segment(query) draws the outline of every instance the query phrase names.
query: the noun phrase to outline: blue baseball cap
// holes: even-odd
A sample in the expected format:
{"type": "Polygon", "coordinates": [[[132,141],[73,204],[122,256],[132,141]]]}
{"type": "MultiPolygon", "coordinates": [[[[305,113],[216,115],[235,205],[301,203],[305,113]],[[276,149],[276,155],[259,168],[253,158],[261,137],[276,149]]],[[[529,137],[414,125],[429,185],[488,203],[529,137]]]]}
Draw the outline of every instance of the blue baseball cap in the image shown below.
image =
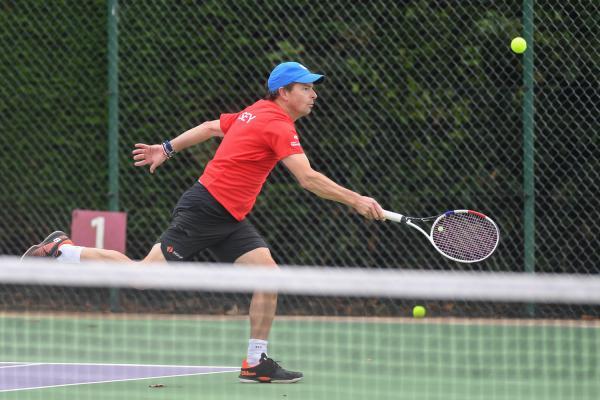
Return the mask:
{"type": "Polygon", "coordinates": [[[313,83],[317,84],[322,82],[326,77],[323,75],[311,73],[306,67],[299,63],[295,62],[283,62],[275,67],[270,74],[268,81],[268,89],[270,92],[274,92],[278,89],[292,83],[313,83]]]}

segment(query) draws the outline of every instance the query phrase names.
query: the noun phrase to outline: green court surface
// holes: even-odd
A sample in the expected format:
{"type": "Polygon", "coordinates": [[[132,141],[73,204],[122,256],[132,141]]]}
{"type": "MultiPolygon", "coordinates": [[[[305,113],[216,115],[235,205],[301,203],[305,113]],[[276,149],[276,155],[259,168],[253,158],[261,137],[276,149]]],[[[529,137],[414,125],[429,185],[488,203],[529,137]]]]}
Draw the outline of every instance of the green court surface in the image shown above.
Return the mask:
{"type": "MultiPolygon", "coordinates": [[[[553,321],[406,319],[281,318],[276,320],[269,343],[269,354],[289,369],[302,371],[306,376],[302,382],[290,385],[242,384],[237,382],[237,372],[99,383],[0,392],[0,399],[73,399],[280,399],[526,399],[598,399],[600,392],[600,372],[598,368],[600,341],[600,325],[596,323],[553,321]]],[[[5,314],[0,317],[0,361],[36,363],[93,363],[155,365],[238,366],[245,354],[249,324],[242,318],[175,318],[154,316],[66,315],[31,315],[5,314]]]]}

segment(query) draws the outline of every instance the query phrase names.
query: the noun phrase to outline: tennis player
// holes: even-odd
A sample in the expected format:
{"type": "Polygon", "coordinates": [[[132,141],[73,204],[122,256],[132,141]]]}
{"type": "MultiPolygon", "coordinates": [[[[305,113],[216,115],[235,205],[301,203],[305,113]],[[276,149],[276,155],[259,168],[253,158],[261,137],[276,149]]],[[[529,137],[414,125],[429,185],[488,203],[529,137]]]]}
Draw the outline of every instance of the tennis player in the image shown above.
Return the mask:
{"type": "MultiPolygon", "coordinates": [[[[189,260],[200,251],[207,248],[213,251],[219,261],[243,265],[277,268],[267,243],[247,218],[267,177],[279,160],[291,171],[302,187],[323,198],[346,204],[368,219],[384,220],[383,210],[375,200],[342,187],[312,168],[303,150],[294,122],[312,111],[317,97],[314,87],[325,79],[324,75],[314,74],[298,62],[284,62],[275,67],[268,78],[268,92],[265,97],[239,112],[221,114],[220,119],[205,122],[162,144],[136,144],[132,154],[136,167],[149,166],[150,173],[182,150],[215,137],[223,138],[215,154],[196,183],[184,193],[173,210],[171,223],[143,261],[148,262],[189,260]]],[[[247,357],[243,362],[239,378],[241,382],[293,383],[303,378],[303,373],[285,370],[267,355],[267,341],[276,310],[277,293],[255,292],[252,298],[249,313],[251,329],[247,357]]],[[[22,257],[37,256],[56,257],[59,261],[76,262],[83,260],[110,260],[131,261],[128,257],[116,251],[75,246],[64,232],[57,231],[48,236],[43,242],[30,248],[22,257]]]]}

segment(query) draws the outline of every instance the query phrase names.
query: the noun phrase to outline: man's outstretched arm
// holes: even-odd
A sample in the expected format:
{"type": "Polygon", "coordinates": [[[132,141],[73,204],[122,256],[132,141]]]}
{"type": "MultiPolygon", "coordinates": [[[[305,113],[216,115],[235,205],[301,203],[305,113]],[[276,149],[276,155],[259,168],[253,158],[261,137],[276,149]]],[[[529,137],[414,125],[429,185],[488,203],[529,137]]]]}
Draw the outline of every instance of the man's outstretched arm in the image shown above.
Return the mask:
{"type": "Polygon", "coordinates": [[[213,120],[211,121],[207,121],[181,134],[172,140],[171,141],[174,151],[178,152],[187,148],[205,141],[212,137],[223,137],[224,135],[220,127],[220,120],[213,120]]]}
{"type": "MultiPolygon", "coordinates": [[[[223,137],[223,133],[221,129],[219,120],[207,121],[181,134],[174,139],[170,141],[173,151],[178,152],[199,143],[203,142],[212,137],[223,137]]],[[[150,172],[153,173],[155,169],[163,163],[168,157],[163,148],[162,144],[149,145],[141,143],[136,143],[135,146],[137,148],[132,151],[135,166],[141,166],[150,165],[150,172]]]]}
{"type": "Polygon", "coordinates": [[[299,182],[302,187],[314,193],[320,197],[345,204],[353,208],[360,214],[366,218],[371,219],[384,220],[383,208],[373,199],[359,194],[343,187],[324,175],[312,169],[309,161],[305,154],[294,154],[283,159],[282,161],[299,182]]]}

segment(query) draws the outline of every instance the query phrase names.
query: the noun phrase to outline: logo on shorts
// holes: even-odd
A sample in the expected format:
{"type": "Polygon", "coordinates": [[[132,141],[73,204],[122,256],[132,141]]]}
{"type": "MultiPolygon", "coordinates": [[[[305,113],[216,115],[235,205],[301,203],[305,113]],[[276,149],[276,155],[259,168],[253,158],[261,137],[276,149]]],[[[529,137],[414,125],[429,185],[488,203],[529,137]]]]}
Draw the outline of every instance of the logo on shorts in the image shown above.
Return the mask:
{"type": "Polygon", "coordinates": [[[174,247],[170,245],[166,246],[166,252],[170,254],[172,254],[176,257],[180,259],[183,259],[184,257],[180,255],[177,251],[175,251],[174,247]]]}

